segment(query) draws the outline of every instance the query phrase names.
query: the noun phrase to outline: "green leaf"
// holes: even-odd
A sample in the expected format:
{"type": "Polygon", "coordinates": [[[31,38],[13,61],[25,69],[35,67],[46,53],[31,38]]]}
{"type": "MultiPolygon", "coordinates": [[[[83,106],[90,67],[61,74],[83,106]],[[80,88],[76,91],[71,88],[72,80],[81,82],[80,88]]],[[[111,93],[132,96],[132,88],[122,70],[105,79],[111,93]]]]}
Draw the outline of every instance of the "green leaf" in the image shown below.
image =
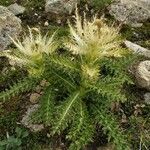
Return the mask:
{"type": "Polygon", "coordinates": [[[104,132],[108,134],[108,139],[112,139],[113,142],[116,146],[117,150],[130,150],[130,144],[128,140],[127,139],[127,135],[120,129],[118,124],[117,121],[113,115],[109,114],[108,113],[105,109],[99,109],[101,108],[94,106],[96,105],[91,105],[91,109],[93,113],[93,114],[95,117],[96,122],[103,126],[103,128],[104,132]]]}
{"type": "Polygon", "coordinates": [[[44,90],[44,94],[42,96],[40,100],[40,107],[37,112],[34,113],[32,117],[32,121],[33,120],[36,122],[42,122],[46,125],[50,125],[53,117],[54,109],[54,101],[55,97],[51,86],[48,87],[44,90]]]}
{"type": "Polygon", "coordinates": [[[7,140],[4,140],[0,141],[0,146],[4,146],[7,145],[7,140]]]}
{"type": "Polygon", "coordinates": [[[107,78],[103,78],[101,79],[95,84],[90,85],[90,84],[88,85],[90,89],[98,93],[99,95],[100,93],[103,97],[107,97],[106,98],[111,100],[112,101],[124,101],[126,100],[126,96],[125,95],[122,91],[122,88],[123,86],[120,80],[117,78],[105,77],[107,78]]]}
{"type": "Polygon", "coordinates": [[[72,141],[71,145],[69,146],[69,150],[77,150],[81,149],[87,144],[92,141],[93,135],[95,129],[88,113],[88,111],[85,104],[82,102],[80,102],[78,106],[79,108],[79,112],[77,113],[75,118],[72,124],[71,125],[69,133],[67,136],[68,139],[72,141]]]}
{"type": "Polygon", "coordinates": [[[68,72],[71,72],[69,71],[74,72],[79,72],[80,71],[78,67],[78,63],[77,63],[72,60],[71,59],[71,58],[64,57],[60,56],[55,56],[51,57],[50,61],[54,64],[52,65],[56,65],[56,67],[58,67],[68,72]]]}
{"type": "Polygon", "coordinates": [[[53,130],[53,134],[58,133],[66,128],[71,121],[72,120],[74,119],[74,116],[76,112],[77,109],[78,111],[78,103],[80,100],[83,93],[82,90],[78,90],[76,91],[71,94],[70,95],[67,100],[62,103],[57,109],[56,112],[57,112],[56,117],[54,121],[53,130]]]}
{"type": "Polygon", "coordinates": [[[0,101],[4,102],[8,100],[12,97],[16,96],[21,93],[26,92],[32,89],[37,85],[38,81],[38,79],[32,78],[26,77],[28,78],[23,79],[22,81],[18,81],[18,83],[16,83],[12,86],[10,86],[10,89],[8,89],[0,93],[0,101]]]}

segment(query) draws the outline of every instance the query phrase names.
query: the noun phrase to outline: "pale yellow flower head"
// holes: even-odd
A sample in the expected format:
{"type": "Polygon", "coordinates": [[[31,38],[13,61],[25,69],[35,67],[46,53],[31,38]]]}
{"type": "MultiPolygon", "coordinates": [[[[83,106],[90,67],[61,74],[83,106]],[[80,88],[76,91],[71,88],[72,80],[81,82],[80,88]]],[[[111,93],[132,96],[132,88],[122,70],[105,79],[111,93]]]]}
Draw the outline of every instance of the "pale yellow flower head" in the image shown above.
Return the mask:
{"type": "Polygon", "coordinates": [[[93,57],[93,55],[95,59],[98,59],[105,56],[107,57],[108,56],[120,57],[121,56],[120,43],[122,42],[119,33],[119,28],[116,28],[112,26],[108,26],[101,17],[101,19],[98,19],[96,16],[91,20],[86,19],[86,14],[82,20],[78,13],[78,11],[76,8],[75,21],[75,25],[71,25],[73,24],[69,23],[71,37],[71,41],[70,42],[66,44],[67,48],[74,54],[79,55],[86,55],[90,57],[93,57]]]}
{"type": "Polygon", "coordinates": [[[25,66],[31,74],[35,74],[37,70],[38,73],[41,72],[42,68],[43,60],[43,55],[44,53],[50,55],[55,52],[55,51],[57,47],[57,43],[55,42],[54,41],[54,37],[55,33],[50,37],[46,36],[48,35],[42,36],[42,35],[39,29],[35,28],[29,28],[29,35],[27,35],[24,37],[22,42],[18,39],[15,40],[11,38],[11,39],[16,47],[17,48],[10,51],[6,51],[5,56],[7,56],[13,64],[16,64],[20,66],[25,66]]]}

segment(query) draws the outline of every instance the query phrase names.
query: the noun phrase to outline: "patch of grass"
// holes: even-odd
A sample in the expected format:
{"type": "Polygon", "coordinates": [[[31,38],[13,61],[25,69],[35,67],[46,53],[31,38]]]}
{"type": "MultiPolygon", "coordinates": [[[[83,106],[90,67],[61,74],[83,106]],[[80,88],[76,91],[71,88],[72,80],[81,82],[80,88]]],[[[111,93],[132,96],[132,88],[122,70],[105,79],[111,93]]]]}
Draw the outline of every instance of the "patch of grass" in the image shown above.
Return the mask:
{"type": "Polygon", "coordinates": [[[133,28],[127,25],[124,25],[121,31],[123,36],[126,38],[127,38],[127,40],[134,42],[135,42],[140,45],[146,48],[150,49],[150,37],[149,39],[150,35],[150,22],[148,21],[145,23],[144,23],[142,27],[138,28],[133,28]]]}
{"type": "Polygon", "coordinates": [[[0,0],[0,5],[7,6],[8,6],[13,3],[14,3],[14,0],[0,0]]]}
{"type": "Polygon", "coordinates": [[[10,6],[8,5],[12,4],[16,2],[21,5],[25,7],[26,7],[27,11],[29,10],[33,10],[33,9],[38,11],[43,9],[45,4],[45,0],[16,0],[18,1],[14,0],[0,0],[0,5],[6,6],[10,6]]]}
{"type": "Polygon", "coordinates": [[[113,1],[114,0],[80,0],[80,5],[78,6],[82,6],[82,7],[86,5],[88,5],[89,9],[92,5],[92,8],[96,11],[100,11],[105,9],[106,7],[106,6],[110,5],[113,1]]]}
{"type": "Polygon", "coordinates": [[[16,120],[18,119],[16,119],[18,115],[16,112],[12,112],[12,113],[8,115],[8,114],[4,116],[1,116],[0,119],[0,131],[1,135],[0,133],[0,139],[3,139],[6,134],[7,130],[8,132],[8,129],[11,134],[16,126],[16,120]]]}
{"type": "Polygon", "coordinates": [[[27,131],[19,127],[16,127],[15,131],[13,135],[10,135],[9,132],[7,132],[6,137],[2,140],[0,142],[0,149],[3,150],[7,149],[8,150],[17,150],[15,149],[19,150],[23,149],[21,147],[23,144],[25,140],[28,136],[29,135],[27,131]]]}
{"type": "Polygon", "coordinates": [[[49,35],[51,35],[55,32],[56,32],[56,36],[55,37],[58,41],[65,38],[66,40],[68,38],[69,34],[69,28],[67,27],[54,26],[50,26],[44,31],[48,32],[49,35]]]}
{"type": "Polygon", "coordinates": [[[20,4],[24,6],[24,8],[25,6],[28,11],[33,10],[34,10],[38,11],[43,10],[43,9],[45,5],[45,0],[20,0],[20,4]]]}
{"type": "Polygon", "coordinates": [[[92,0],[92,3],[96,10],[100,10],[103,9],[110,4],[111,4],[112,0],[92,0]]]}
{"type": "Polygon", "coordinates": [[[150,135],[149,137],[150,133],[149,126],[150,126],[150,122],[148,120],[148,116],[147,114],[147,118],[143,118],[143,116],[131,116],[129,120],[130,124],[129,132],[131,140],[133,143],[132,142],[133,148],[134,149],[140,149],[141,146],[141,149],[148,150],[148,147],[150,147],[150,135]]]}

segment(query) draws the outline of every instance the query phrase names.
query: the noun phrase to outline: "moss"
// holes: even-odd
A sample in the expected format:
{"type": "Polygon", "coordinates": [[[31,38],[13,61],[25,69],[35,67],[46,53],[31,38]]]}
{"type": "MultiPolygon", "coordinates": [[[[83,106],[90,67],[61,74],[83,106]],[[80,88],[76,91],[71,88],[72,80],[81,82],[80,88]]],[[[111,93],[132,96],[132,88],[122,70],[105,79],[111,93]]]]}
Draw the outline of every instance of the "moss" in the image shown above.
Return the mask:
{"type": "MultiPolygon", "coordinates": [[[[25,7],[26,7],[27,11],[31,10],[35,9],[34,10],[38,11],[43,9],[45,4],[45,0],[18,0],[17,3],[25,7]]],[[[6,6],[10,6],[8,5],[12,4],[16,2],[13,0],[0,0],[0,5],[6,6]]]]}
{"type": "Polygon", "coordinates": [[[44,9],[45,1],[46,0],[20,0],[20,4],[24,6],[24,8],[25,6],[28,11],[33,10],[40,11],[44,9]]]}
{"type": "Polygon", "coordinates": [[[0,137],[1,138],[5,137],[7,131],[10,131],[8,132],[12,133],[16,126],[17,125],[16,122],[18,114],[17,112],[12,112],[8,115],[9,114],[5,115],[1,115],[0,120],[0,134],[1,132],[0,137]]]}
{"type": "Polygon", "coordinates": [[[67,38],[69,34],[69,30],[68,27],[52,26],[49,26],[47,30],[48,30],[49,34],[51,34],[56,31],[56,35],[57,39],[60,39],[64,37],[67,38]]]}
{"type": "Polygon", "coordinates": [[[95,7],[95,8],[100,9],[101,9],[107,5],[108,5],[113,1],[111,0],[93,0],[93,2],[92,2],[95,7]]]}
{"type": "Polygon", "coordinates": [[[0,5],[7,6],[8,6],[13,3],[14,3],[14,0],[0,0],[0,5]]]}
{"type": "Polygon", "coordinates": [[[140,45],[146,48],[150,49],[150,37],[149,39],[150,35],[150,22],[148,21],[145,23],[144,23],[142,27],[138,28],[133,28],[127,25],[124,25],[121,31],[121,32],[123,36],[124,37],[128,40],[133,41],[131,42],[135,42],[140,45]]]}

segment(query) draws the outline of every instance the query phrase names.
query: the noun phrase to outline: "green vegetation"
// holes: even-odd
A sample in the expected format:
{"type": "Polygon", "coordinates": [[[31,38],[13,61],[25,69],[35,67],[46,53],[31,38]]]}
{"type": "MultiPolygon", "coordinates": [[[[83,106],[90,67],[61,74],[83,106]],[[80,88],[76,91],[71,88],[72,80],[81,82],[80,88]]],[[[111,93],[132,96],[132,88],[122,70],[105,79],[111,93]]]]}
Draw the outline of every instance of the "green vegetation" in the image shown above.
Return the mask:
{"type": "Polygon", "coordinates": [[[8,132],[7,135],[6,139],[5,139],[1,141],[0,142],[0,149],[3,150],[7,150],[5,149],[10,150],[14,150],[18,149],[16,150],[21,150],[21,146],[23,142],[24,139],[28,136],[28,132],[23,130],[24,129],[22,129],[18,127],[15,129],[15,136],[10,136],[8,132]]]}
{"type": "MultiPolygon", "coordinates": [[[[27,10],[31,10],[35,9],[38,10],[42,10],[44,7],[45,1],[43,0],[38,1],[40,0],[20,0],[22,1],[19,0],[17,3],[22,5],[23,6],[27,8],[27,10]]],[[[6,6],[10,6],[9,5],[14,3],[17,1],[11,0],[1,0],[0,3],[0,5],[6,6]]]]}
{"type": "Polygon", "coordinates": [[[14,2],[14,0],[1,0],[0,3],[0,5],[7,6],[8,6],[14,2]]]}
{"type": "Polygon", "coordinates": [[[53,149],[84,150],[87,146],[94,150],[99,146],[112,144],[115,150],[135,150],[139,149],[144,150],[148,150],[150,146],[150,112],[150,105],[146,104],[142,96],[147,91],[137,88],[134,84],[131,76],[128,72],[129,67],[138,58],[126,49],[122,47],[123,38],[129,40],[149,49],[150,47],[150,23],[147,21],[141,28],[133,28],[124,24],[120,29],[110,24],[114,24],[114,19],[106,15],[109,19],[106,22],[102,19],[92,18],[91,14],[98,12],[98,16],[104,13],[105,9],[113,0],[81,0],[79,6],[81,14],[88,4],[89,10],[87,13],[89,20],[76,14],[75,24],[72,19],[68,26],[63,26],[67,21],[60,22],[61,26],[54,23],[53,18],[56,22],[54,15],[49,21],[44,12],[45,0],[0,0],[0,5],[8,6],[13,3],[16,2],[26,8],[25,13],[18,16],[21,18],[24,32],[27,32],[27,26],[34,27],[32,26],[40,27],[42,32],[37,28],[29,28],[29,34],[25,35],[21,41],[18,39],[12,39],[15,46],[11,45],[9,51],[1,52],[4,57],[0,57],[0,145],[0,150],[6,149],[11,150],[48,150],[53,149]],[[37,133],[31,132],[23,128],[20,122],[29,105],[29,94],[36,91],[37,87],[45,80],[46,86],[42,88],[41,96],[39,102],[40,108],[30,116],[34,123],[44,123],[45,129],[37,133]],[[49,25],[43,25],[47,21],[49,25]]]}
{"type": "Polygon", "coordinates": [[[106,9],[106,7],[110,5],[113,1],[114,0],[80,0],[80,3],[79,8],[81,5],[81,9],[83,5],[84,6],[88,5],[89,9],[90,8],[92,7],[94,11],[98,12],[96,11],[101,12],[106,9]]]}
{"type": "Polygon", "coordinates": [[[28,10],[35,9],[36,11],[43,10],[43,9],[45,5],[45,0],[39,0],[41,1],[37,0],[22,0],[20,3],[28,9],[28,10]]]}
{"type": "Polygon", "coordinates": [[[31,116],[34,122],[43,123],[50,128],[50,132],[51,136],[65,134],[66,140],[70,143],[68,146],[70,150],[79,150],[84,148],[88,143],[92,142],[94,134],[96,131],[96,125],[102,126],[104,132],[108,135],[108,139],[115,145],[117,150],[129,150],[131,146],[126,134],[119,126],[119,122],[116,115],[111,112],[111,104],[117,102],[123,103],[127,100],[124,85],[134,84],[127,73],[127,68],[132,61],[133,63],[134,57],[128,51],[128,50],[121,47],[122,39],[119,33],[119,29],[113,26],[109,26],[102,20],[95,18],[91,21],[88,21],[85,17],[83,20],[83,26],[81,18],[76,11],[75,26],[73,26],[69,22],[70,33],[69,40],[65,40],[63,44],[63,51],[60,51],[60,47],[55,39],[55,32],[50,38],[47,36],[42,36],[40,32],[37,28],[29,29],[29,35],[24,38],[22,43],[21,41],[12,39],[17,48],[12,51],[7,51],[3,54],[8,57],[12,63],[27,70],[29,76],[21,81],[20,80],[8,89],[0,93],[1,102],[6,102],[13,97],[21,93],[34,89],[42,80],[46,80],[49,84],[45,88],[44,93],[41,97],[39,110],[31,116]]]}
{"type": "Polygon", "coordinates": [[[129,26],[125,25],[123,26],[122,31],[123,36],[127,38],[129,40],[135,42],[144,47],[150,49],[150,39],[149,41],[150,33],[150,26],[149,28],[150,24],[149,21],[148,21],[144,23],[142,27],[138,28],[133,28],[129,26]]]}
{"type": "Polygon", "coordinates": [[[110,4],[112,4],[110,3],[114,0],[93,0],[93,2],[92,2],[95,8],[98,9],[102,9],[106,6],[110,4]]]}

